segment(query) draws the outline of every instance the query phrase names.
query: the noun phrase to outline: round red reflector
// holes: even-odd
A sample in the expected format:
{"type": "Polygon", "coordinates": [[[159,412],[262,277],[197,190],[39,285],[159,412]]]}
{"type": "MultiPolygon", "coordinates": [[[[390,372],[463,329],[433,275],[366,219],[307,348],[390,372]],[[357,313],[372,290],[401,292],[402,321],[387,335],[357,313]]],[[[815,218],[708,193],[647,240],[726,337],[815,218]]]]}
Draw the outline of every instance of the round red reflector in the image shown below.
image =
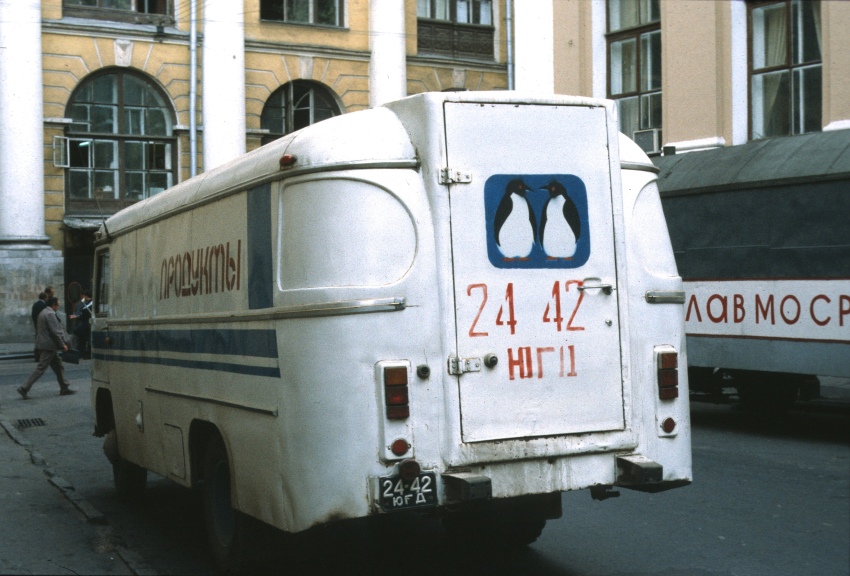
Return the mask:
{"type": "Polygon", "coordinates": [[[397,439],[392,443],[391,448],[392,453],[397,456],[402,456],[408,452],[409,448],[408,442],[404,439],[397,439]]]}
{"type": "Polygon", "coordinates": [[[293,165],[297,160],[296,155],[285,154],[280,158],[279,163],[281,169],[289,167],[293,165]]]}
{"type": "Polygon", "coordinates": [[[672,433],[676,426],[675,420],[671,418],[666,418],[662,423],[662,430],[666,433],[672,433]]]}
{"type": "Polygon", "coordinates": [[[406,459],[399,464],[399,472],[401,477],[405,480],[411,480],[417,477],[421,470],[420,466],[417,461],[410,459],[406,459]]]}

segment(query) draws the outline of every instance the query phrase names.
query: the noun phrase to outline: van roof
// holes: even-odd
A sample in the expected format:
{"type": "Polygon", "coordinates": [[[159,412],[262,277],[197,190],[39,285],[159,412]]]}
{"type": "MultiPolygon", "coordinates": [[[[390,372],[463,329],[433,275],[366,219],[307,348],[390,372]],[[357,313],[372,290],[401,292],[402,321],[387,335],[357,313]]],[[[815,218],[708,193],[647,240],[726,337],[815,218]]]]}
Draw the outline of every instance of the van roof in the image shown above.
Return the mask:
{"type": "Polygon", "coordinates": [[[372,109],[336,116],[287,135],[275,141],[133,205],[108,218],[98,237],[116,236],[203,204],[272,181],[308,172],[344,169],[348,167],[414,167],[418,165],[418,158],[407,131],[393,109],[440,106],[444,101],[463,102],[537,104],[606,107],[612,106],[610,101],[582,97],[532,94],[504,91],[486,92],[434,92],[419,94],[372,109]],[[292,166],[282,168],[280,160],[285,155],[295,156],[296,161],[292,166]]]}

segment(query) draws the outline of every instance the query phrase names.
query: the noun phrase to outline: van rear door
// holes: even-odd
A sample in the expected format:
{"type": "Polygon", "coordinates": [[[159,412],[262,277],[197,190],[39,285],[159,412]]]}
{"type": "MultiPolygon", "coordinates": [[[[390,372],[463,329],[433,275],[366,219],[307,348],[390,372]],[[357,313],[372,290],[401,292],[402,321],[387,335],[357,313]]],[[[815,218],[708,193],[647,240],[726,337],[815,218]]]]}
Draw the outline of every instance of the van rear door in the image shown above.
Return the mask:
{"type": "Polygon", "coordinates": [[[450,371],[458,375],[461,441],[468,443],[621,430],[625,429],[620,328],[608,120],[612,118],[603,107],[562,105],[444,102],[448,169],[441,176],[449,185],[456,320],[457,357],[449,360],[450,371]]]}

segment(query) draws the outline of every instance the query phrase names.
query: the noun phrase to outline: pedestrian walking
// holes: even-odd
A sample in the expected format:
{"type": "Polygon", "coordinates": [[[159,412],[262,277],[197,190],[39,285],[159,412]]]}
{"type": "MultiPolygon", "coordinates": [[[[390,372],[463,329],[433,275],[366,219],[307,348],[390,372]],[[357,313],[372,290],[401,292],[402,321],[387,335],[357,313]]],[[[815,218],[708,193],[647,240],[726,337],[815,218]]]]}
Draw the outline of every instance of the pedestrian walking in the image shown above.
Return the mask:
{"type": "Polygon", "coordinates": [[[49,297],[46,302],[46,306],[38,316],[36,324],[36,360],[38,364],[23,386],[16,389],[23,399],[29,399],[28,393],[32,386],[44,373],[50,366],[56,375],[60,388],[60,395],[70,395],[76,392],[70,388],[70,383],[64,376],[64,367],[59,352],[69,350],[65,340],[65,333],[61,323],[55,313],[59,308],[59,300],[55,297],[49,297]]]}

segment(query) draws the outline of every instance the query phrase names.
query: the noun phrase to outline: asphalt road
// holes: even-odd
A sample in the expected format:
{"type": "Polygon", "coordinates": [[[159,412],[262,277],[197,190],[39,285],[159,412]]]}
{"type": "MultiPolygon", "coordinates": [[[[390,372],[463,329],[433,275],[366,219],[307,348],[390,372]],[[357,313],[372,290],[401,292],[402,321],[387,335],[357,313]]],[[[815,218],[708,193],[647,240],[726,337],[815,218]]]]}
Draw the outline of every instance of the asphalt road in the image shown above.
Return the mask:
{"type": "MultiPolygon", "coordinates": [[[[689,487],[654,495],[623,491],[621,497],[596,503],[586,490],[563,495],[564,518],[550,522],[539,541],[523,552],[474,548],[465,542],[450,541],[438,522],[429,517],[409,516],[391,517],[380,523],[352,522],[308,533],[287,549],[275,533],[264,535],[263,544],[268,553],[257,561],[256,571],[299,574],[509,574],[575,576],[751,576],[850,575],[850,409],[795,410],[782,422],[766,422],[725,405],[692,403],[694,472],[695,482],[689,487]]],[[[151,475],[144,501],[134,506],[117,501],[112,490],[111,469],[101,450],[101,440],[92,436],[93,422],[89,405],[87,363],[69,369],[70,380],[82,393],[62,398],[50,372],[36,384],[27,403],[19,399],[15,391],[33,365],[29,361],[0,362],[0,410],[7,420],[41,418],[45,424],[21,430],[54,469],[109,520],[112,535],[137,556],[139,572],[166,574],[212,574],[206,554],[200,504],[193,492],[151,475]]]]}

